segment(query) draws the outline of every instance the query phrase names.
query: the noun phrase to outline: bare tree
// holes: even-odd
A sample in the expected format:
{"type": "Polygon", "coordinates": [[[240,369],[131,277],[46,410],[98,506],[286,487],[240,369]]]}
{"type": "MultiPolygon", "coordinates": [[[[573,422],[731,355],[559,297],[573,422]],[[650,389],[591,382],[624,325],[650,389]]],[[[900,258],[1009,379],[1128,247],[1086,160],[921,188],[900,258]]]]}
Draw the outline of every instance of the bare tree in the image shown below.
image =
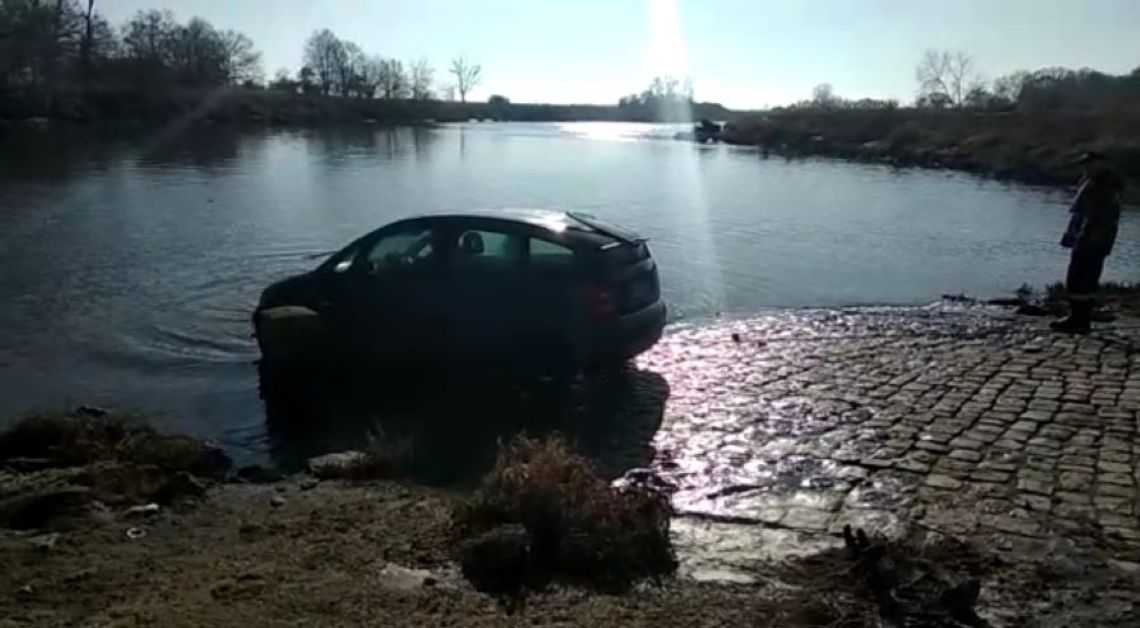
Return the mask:
{"type": "Polygon", "coordinates": [[[471,64],[462,56],[452,60],[449,72],[455,76],[455,88],[458,92],[461,102],[466,102],[466,97],[469,91],[479,85],[482,79],[481,72],[481,66],[478,64],[471,64]]]}
{"type": "Polygon", "coordinates": [[[924,55],[916,70],[916,78],[920,85],[920,97],[924,97],[928,100],[937,95],[945,96],[954,107],[960,108],[966,103],[967,97],[974,89],[982,86],[982,81],[971,56],[961,51],[957,52],[928,50],[924,55]]]}
{"type": "Polygon", "coordinates": [[[361,96],[362,70],[366,58],[360,46],[350,41],[342,41],[339,53],[336,57],[337,69],[336,74],[340,93],[345,96],[361,96]]]}
{"type": "Polygon", "coordinates": [[[823,83],[814,87],[812,93],[812,104],[818,107],[827,108],[832,107],[838,99],[834,93],[832,85],[828,83],[823,83]]]}
{"type": "Polygon", "coordinates": [[[316,82],[322,94],[328,96],[338,83],[340,66],[341,61],[344,55],[343,44],[330,30],[326,29],[313,33],[305,44],[303,59],[305,66],[310,69],[315,76],[316,82]]]}
{"type": "Polygon", "coordinates": [[[419,100],[428,99],[432,98],[432,87],[434,71],[426,59],[422,57],[417,60],[409,64],[410,68],[409,85],[411,94],[411,98],[419,100]]]}
{"type": "Polygon", "coordinates": [[[225,81],[232,84],[238,84],[252,81],[257,82],[262,79],[261,53],[256,50],[252,41],[246,35],[230,30],[218,33],[219,42],[222,52],[222,70],[225,76],[225,81]]]}
{"type": "Polygon", "coordinates": [[[372,98],[376,96],[377,91],[382,83],[386,60],[377,55],[366,56],[361,65],[360,72],[360,80],[362,91],[362,97],[367,98],[372,98]]]}
{"type": "Polygon", "coordinates": [[[409,92],[409,80],[400,61],[393,59],[387,59],[382,62],[378,85],[379,92],[382,98],[387,99],[406,98],[409,92]]]}

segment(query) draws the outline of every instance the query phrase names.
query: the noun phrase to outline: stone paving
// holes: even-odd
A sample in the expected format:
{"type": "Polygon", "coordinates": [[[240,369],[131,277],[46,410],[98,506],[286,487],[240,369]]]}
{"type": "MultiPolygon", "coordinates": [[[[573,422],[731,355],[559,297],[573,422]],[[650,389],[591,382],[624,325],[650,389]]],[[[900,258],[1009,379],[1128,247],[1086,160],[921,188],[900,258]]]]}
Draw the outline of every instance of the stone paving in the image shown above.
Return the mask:
{"type": "MultiPolygon", "coordinates": [[[[852,523],[889,537],[917,527],[980,540],[998,549],[1038,555],[1095,556],[1126,571],[1140,570],[1140,359],[1137,321],[1124,320],[1084,338],[1044,332],[1044,321],[1014,317],[998,310],[929,308],[909,310],[803,311],[676,330],[640,362],[641,367],[664,375],[671,388],[663,425],[655,440],[657,469],[678,488],[673,503],[695,521],[718,521],[831,542],[843,524],[852,523]]],[[[755,557],[777,550],[745,547],[737,539],[733,550],[755,557]]],[[[709,532],[681,524],[696,538],[709,532]]]]}

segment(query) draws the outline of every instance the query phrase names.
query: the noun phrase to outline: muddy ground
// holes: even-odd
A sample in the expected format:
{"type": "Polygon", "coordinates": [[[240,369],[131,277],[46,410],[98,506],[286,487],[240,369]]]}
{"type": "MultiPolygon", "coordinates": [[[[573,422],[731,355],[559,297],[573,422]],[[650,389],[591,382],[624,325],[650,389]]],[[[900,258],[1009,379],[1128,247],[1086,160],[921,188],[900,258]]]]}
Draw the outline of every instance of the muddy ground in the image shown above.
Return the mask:
{"type": "MultiPolygon", "coordinates": [[[[457,495],[394,482],[320,482],[301,476],[267,484],[222,484],[210,489],[204,498],[149,514],[127,515],[125,508],[93,510],[70,520],[53,522],[46,530],[5,530],[0,535],[0,626],[207,626],[346,625],[419,626],[771,626],[882,626],[872,586],[852,583],[864,575],[844,552],[827,550],[796,560],[757,564],[748,582],[700,582],[684,576],[642,585],[620,596],[558,586],[531,596],[512,614],[498,599],[475,591],[457,569],[449,516],[457,495]]],[[[919,592],[900,596],[904,603],[930,608],[953,587],[977,579],[983,590],[978,613],[992,623],[957,623],[938,613],[914,613],[915,626],[1135,626],[1128,599],[1112,592],[1140,588],[1140,577],[1120,571],[1091,572],[1068,563],[1014,562],[963,546],[960,552],[940,538],[942,554],[926,567],[900,567],[892,577],[919,592]],[[1081,592],[1050,595],[1049,588],[1079,576],[1089,585],[1081,592]]],[[[10,489],[13,474],[1,478],[10,489]]]]}

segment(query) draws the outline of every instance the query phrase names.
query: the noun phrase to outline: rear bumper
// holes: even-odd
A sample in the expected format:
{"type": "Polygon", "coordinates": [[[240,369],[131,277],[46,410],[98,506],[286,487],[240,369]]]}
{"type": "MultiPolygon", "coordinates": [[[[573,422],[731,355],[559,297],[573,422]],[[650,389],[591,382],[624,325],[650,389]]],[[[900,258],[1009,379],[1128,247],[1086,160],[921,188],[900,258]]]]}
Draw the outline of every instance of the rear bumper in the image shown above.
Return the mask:
{"type": "Polygon", "coordinates": [[[610,326],[594,334],[587,355],[587,361],[592,363],[626,360],[635,357],[651,348],[662,336],[667,316],[667,306],[660,300],[652,305],[637,312],[621,317],[610,326]]]}

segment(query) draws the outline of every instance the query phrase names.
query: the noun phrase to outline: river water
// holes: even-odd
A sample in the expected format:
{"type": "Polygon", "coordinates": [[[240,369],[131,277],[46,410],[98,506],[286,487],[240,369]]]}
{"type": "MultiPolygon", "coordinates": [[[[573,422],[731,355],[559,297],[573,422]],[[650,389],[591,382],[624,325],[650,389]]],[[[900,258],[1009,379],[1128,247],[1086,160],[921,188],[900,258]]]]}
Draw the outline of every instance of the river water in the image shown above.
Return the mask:
{"type": "MultiPolygon", "coordinates": [[[[0,423],[32,410],[57,410],[81,403],[118,405],[147,413],[162,427],[216,439],[237,451],[260,455],[269,445],[248,320],[260,290],[270,281],[317,265],[310,257],[339,247],[362,232],[409,214],[496,207],[544,207],[580,210],[635,228],[650,238],[674,321],[755,314],[774,307],[927,304],[945,293],[1004,296],[1024,282],[1040,285],[1060,278],[1066,259],[1054,243],[1066,219],[1066,194],[988,181],[962,174],[850,164],[836,161],[766,158],[755,150],[669,141],[673,127],[608,123],[524,124],[459,124],[437,128],[289,130],[242,132],[210,127],[169,127],[150,132],[83,133],[45,132],[6,139],[0,160],[0,423]]],[[[1140,263],[1140,214],[1126,214],[1107,278],[1122,278],[1140,263]]]]}

